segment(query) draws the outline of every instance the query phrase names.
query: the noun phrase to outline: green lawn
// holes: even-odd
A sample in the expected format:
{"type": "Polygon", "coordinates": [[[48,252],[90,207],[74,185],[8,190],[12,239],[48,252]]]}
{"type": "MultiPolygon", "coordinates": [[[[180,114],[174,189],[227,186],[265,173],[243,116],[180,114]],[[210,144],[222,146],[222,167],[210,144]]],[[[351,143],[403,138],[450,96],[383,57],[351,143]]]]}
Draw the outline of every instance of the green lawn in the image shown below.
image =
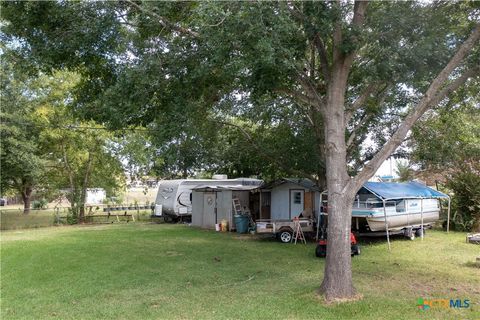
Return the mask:
{"type": "Polygon", "coordinates": [[[429,232],[425,240],[406,241],[400,238],[393,239],[391,253],[387,253],[385,240],[362,245],[362,255],[352,259],[356,287],[363,296],[362,300],[347,304],[325,305],[315,292],[320,283],[325,261],[314,257],[314,245],[284,245],[271,240],[260,240],[234,234],[224,234],[195,229],[182,225],[129,223],[110,225],[63,227],[1,232],[1,319],[42,319],[46,318],[67,319],[77,318],[88,319],[108,318],[131,319],[173,319],[238,318],[339,319],[349,318],[362,319],[480,319],[480,269],[473,267],[473,262],[480,253],[479,246],[464,243],[464,233],[429,232]],[[415,306],[419,297],[467,299],[471,300],[471,308],[461,310],[443,309],[420,310],[415,306]]]}

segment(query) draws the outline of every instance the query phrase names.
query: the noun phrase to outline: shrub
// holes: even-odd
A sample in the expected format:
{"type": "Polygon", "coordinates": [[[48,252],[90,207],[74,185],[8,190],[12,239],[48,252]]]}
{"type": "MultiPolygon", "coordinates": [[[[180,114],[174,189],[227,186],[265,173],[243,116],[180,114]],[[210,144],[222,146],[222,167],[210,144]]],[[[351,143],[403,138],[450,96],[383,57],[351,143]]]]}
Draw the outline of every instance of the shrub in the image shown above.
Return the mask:
{"type": "Polygon", "coordinates": [[[79,222],[78,215],[76,211],[69,208],[68,211],[66,219],[67,224],[74,225],[72,224],[77,224],[79,222]]]}
{"type": "Polygon", "coordinates": [[[471,231],[480,232],[480,164],[470,164],[463,166],[463,169],[451,175],[447,182],[447,187],[453,191],[452,203],[453,221],[454,221],[456,230],[471,231]]]}
{"type": "Polygon", "coordinates": [[[36,200],[32,202],[32,208],[35,209],[46,209],[48,204],[48,201],[44,198],[40,200],[36,200]]]}

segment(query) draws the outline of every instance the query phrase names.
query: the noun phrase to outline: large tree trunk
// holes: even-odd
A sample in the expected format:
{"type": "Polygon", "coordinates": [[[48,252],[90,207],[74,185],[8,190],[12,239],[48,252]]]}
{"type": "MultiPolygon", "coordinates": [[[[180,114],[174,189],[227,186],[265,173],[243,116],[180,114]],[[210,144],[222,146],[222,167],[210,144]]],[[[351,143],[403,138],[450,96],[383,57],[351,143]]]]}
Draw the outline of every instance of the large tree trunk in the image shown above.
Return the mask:
{"type": "Polygon", "coordinates": [[[350,299],[354,297],[356,292],[353,285],[351,265],[350,231],[351,225],[351,221],[350,217],[352,206],[352,200],[347,196],[340,193],[333,193],[329,196],[328,217],[328,233],[327,252],[324,278],[319,291],[324,294],[327,301],[331,301],[337,299],[350,299]]]}
{"type": "Polygon", "coordinates": [[[347,185],[350,179],[347,169],[347,154],[345,138],[344,108],[346,81],[349,73],[341,66],[337,69],[335,65],[332,75],[332,83],[329,88],[325,116],[325,143],[326,155],[328,202],[328,225],[327,234],[328,238],[327,253],[324,278],[320,289],[327,301],[352,298],[356,295],[352,280],[350,239],[351,219],[351,212],[354,195],[351,190],[347,190],[347,185]]]}
{"type": "Polygon", "coordinates": [[[74,182],[74,171],[70,164],[67,153],[65,144],[64,144],[62,140],[61,146],[62,154],[65,167],[65,174],[68,176],[70,188],[70,193],[66,196],[70,203],[70,209],[73,216],[78,218],[78,209],[77,204],[78,206],[77,197],[78,195],[76,186],[74,182]]]}
{"type": "Polygon", "coordinates": [[[78,210],[78,192],[75,188],[71,188],[71,191],[67,194],[67,198],[70,203],[70,208],[71,212],[74,217],[78,218],[79,213],[78,210]]]}
{"type": "Polygon", "coordinates": [[[28,214],[30,213],[31,201],[31,197],[33,189],[30,187],[25,187],[21,194],[24,205],[24,209],[23,214],[28,214]]]}

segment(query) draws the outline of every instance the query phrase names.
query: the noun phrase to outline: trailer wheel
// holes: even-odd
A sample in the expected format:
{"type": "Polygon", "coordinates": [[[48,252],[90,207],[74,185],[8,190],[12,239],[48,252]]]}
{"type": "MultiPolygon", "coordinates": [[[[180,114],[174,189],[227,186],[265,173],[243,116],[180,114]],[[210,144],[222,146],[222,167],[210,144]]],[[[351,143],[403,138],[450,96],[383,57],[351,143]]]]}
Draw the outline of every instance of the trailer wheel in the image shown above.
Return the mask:
{"type": "Polygon", "coordinates": [[[327,248],[326,245],[317,245],[315,253],[316,255],[316,257],[322,258],[326,257],[327,248]]]}
{"type": "Polygon", "coordinates": [[[424,237],[425,235],[425,229],[424,227],[422,231],[422,228],[420,228],[416,230],[415,233],[417,237],[422,237],[422,232],[424,237]]]}
{"type": "Polygon", "coordinates": [[[403,235],[413,241],[414,239],[415,241],[415,235],[416,231],[412,228],[405,228],[403,231],[403,235]]]}
{"type": "Polygon", "coordinates": [[[168,215],[164,215],[164,222],[167,223],[175,223],[175,218],[172,216],[168,215]]]}
{"type": "Polygon", "coordinates": [[[179,221],[179,217],[174,216],[170,215],[164,215],[164,222],[167,223],[177,223],[179,221]]]}
{"type": "Polygon", "coordinates": [[[278,239],[283,243],[290,243],[292,239],[292,235],[293,235],[291,231],[287,230],[281,230],[278,235],[278,239]]]}

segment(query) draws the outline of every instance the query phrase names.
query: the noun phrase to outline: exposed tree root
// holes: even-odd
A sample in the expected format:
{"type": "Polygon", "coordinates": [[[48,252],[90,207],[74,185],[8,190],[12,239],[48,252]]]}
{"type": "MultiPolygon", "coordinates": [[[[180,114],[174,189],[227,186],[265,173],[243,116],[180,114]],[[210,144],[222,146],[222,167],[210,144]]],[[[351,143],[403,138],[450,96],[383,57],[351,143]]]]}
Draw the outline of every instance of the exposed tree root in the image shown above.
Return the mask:
{"type": "Polygon", "coordinates": [[[353,295],[349,297],[343,298],[327,298],[322,288],[319,288],[315,293],[317,299],[318,299],[325,305],[333,305],[347,303],[358,301],[362,300],[364,295],[356,293],[353,295]]]}

